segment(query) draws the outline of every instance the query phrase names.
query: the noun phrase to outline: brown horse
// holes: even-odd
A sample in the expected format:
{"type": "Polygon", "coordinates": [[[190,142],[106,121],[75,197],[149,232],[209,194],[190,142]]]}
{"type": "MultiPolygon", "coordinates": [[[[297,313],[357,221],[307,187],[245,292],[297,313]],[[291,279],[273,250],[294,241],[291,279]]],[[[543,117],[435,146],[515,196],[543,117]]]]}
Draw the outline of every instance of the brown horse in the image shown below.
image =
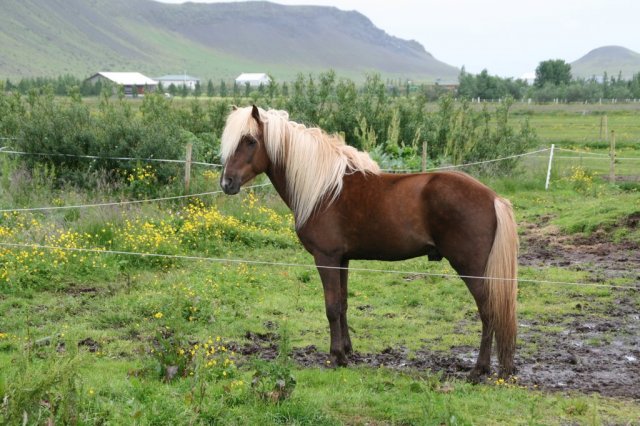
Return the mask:
{"type": "Polygon", "coordinates": [[[513,374],[516,337],[517,250],[518,242],[515,221],[510,203],[470,176],[456,172],[409,174],[384,174],[369,156],[317,128],[308,128],[289,120],[286,111],[261,110],[255,106],[235,109],[227,119],[221,142],[221,152],[224,168],[220,182],[225,194],[237,194],[241,186],[259,174],[266,173],[281,197],[294,213],[297,234],[304,247],[313,255],[323,284],[326,312],[330,328],[330,360],[343,367],[352,348],[347,321],[347,283],[349,260],[355,259],[400,260],[425,255],[431,260],[447,259],[466,284],[476,302],[482,323],[482,335],[477,362],[471,373],[472,379],[489,373],[492,341],[495,333],[501,376],[513,374]]]}

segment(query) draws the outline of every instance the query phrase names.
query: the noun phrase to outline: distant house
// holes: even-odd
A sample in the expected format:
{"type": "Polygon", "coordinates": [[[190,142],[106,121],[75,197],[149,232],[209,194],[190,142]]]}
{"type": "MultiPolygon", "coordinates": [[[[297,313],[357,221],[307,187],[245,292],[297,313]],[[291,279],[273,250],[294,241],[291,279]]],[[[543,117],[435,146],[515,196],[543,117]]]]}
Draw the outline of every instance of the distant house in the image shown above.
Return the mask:
{"type": "Polygon", "coordinates": [[[241,73],[235,80],[236,84],[243,86],[248,83],[251,87],[255,86],[256,87],[261,85],[268,85],[271,81],[270,77],[264,73],[241,73]]]}
{"type": "Polygon", "coordinates": [[[184,86],[191,90],[195,89],[196,85],[201,81],[198,78],[184,74],[180,75],[167,75],[160,77],[154,79],[160,82],[165,90],[173,84],[176,87],[180,88],[184,86]]]}
{"type": "Polygon", "coordinates": [[[143,95],[146,91],[153,92],[157,87],[158,82],[137,72],[99,72],[85,80],[91,84],[95,84],[99,82],[103,83],[109,83],[114,85],[123,87],[125,95],[132,96],[143,95]]]}

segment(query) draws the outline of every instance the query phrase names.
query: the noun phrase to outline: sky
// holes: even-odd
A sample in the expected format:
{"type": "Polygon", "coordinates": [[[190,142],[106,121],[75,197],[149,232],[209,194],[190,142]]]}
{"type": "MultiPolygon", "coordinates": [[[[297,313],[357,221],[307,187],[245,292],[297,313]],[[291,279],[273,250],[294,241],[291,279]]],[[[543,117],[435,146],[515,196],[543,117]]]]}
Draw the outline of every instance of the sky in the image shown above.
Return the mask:
{"type": "MultiPolygon", "coordinates": [[[[467,72],[478,73],[485,69],[492,75],[520,78],[526,73],[532,73],[540,62],[549,59],[562,59],[571,63],[595,48],[610,45],[619,45],[640,53],[640,0],[540,0],[532,1],[510,0],[396,0],[390,1],[356,0],[279,0],[274,3],[293,5],[315,5],[334,6],[343,10],[356,10],[366,16],[377,26],[389,34],[400,38],[418,41],[438,60],[460,68],[464,65],[467,72]]],[[[168,3],[183,3],[185,0],[159,0],[168,3]]],[[[210,3],[216,2],[211,0],[195,0],[210,3]]]]}

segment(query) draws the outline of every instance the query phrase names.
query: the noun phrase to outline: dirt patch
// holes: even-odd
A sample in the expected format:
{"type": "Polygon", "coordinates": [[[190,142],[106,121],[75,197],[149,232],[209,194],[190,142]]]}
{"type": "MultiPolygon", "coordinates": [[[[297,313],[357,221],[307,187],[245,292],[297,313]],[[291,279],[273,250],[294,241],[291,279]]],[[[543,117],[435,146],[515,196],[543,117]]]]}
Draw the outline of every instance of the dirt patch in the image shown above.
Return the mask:
{"type": "MultiPolygon", "coordinates": [[[[640,399],[640,346],[638,340],[640,316],[633,314],[611,321],[607,320],[584,322],[577,317],[563,332],[553,333],[543,332],[534,324],[520,324],[521,340],[536,342],[536,350],[528,354],[520,349],[516,357],[517,385],[544,390],[561,391],[573,390],[588,393],[596,392],[602,395],[640,399]]],[[[416,351],[401,347],[387,348],[378,353],[354,353],[349,356],[350,364],[410,371],[427,371],[441,374],[447,378],[466,379],[475,362],[478,348],[466,346],[456,347],[447,352],[435,352],[426,347],[416,351]]],[[[319,349],[314,345],[292,348],[292,359],[301,367],[331,367],[326,349],[319,349]]],[[[274,340],[246,342],[238,347],[238,352],[272,361],[278,354],[278,344],[274,335],[274,340]]],[[[497,372],[497,365],[492,368],[497,372]]]]}
{"type": "MultiPolygon", "coordinates": [[[[521,253],[519,259],[520,264],[524,266],[544,267],[546,266],[563,267],[591,273],[593,281],[604,281],[608,279],[623,278],[640,279],[640,243],[628,241],[618,243],[610,241],[609,235],[604,230],[599,230],[587,236],[581,234],[572,236],[563,235],[560,230],[552,226],[541,227],[531,224],[522,224],[521,228],[525,230],[525,234],[521,236],[521,253]]],[[[639,216],[633,215],[625,219],[625,224],[629,227],[637,226],[639,216]]]]}
{"type": "MultiPolygon", "coordinates": [[[[552,323],[540,321],[519,321],[519,338],[523,345],[516,353],[517,384],[533,388],[557,391],[577,391],[640,400],[640,291],[613,289],[614,301],[606,304],[576,295],[575,310],[557,318],[552,323]]],[[[640,246],[634,242],[612,243],[604,232],[596,232],[589,236],[565,236],[551,226],[524,225],[525,234],[522,238],[521,264],[538,267],[555,266],[590,272],[592,282],[602,282],[614,278],[630,278],[640,286],[640,246]]],[[[387,348],[379,353],[354,353],[349,356],[351,365],[379,366],[408,371],[429,371],[464,380],[473,366],[479,349],[467,346],[455,347],[446,352],[437,352],[425,347],[415,351],[400,346],[387,348]]],[[[247,332],[245,342],[235,345],[238,353],[270,360],[278,355],[278,335],[271,331],[263,334],[247,332]]],[[[302,367],[328,367],[328,348],[311,346],[292,348],[292,358],[302,367]]],[[[638,226],[638,216],[628,218],[626,226],[638,226]]],[[[546,224],[549,219],[541,218],[541,224],[546,224]]],[[[371,307],[365,306],[356,309],[366,310],[371,307]]],[[[494,362],[493,371],[498,370],[494,362]]]]}

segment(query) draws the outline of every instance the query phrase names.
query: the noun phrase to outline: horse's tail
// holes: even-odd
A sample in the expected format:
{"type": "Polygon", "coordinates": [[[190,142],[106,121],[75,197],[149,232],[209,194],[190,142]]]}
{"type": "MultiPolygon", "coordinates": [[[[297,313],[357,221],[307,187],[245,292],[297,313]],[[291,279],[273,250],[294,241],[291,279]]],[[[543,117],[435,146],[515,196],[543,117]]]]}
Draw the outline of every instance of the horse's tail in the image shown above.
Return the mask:
{"type": "Polygon", "coordinates": [[[514,370],[513,360],[515,351],[517,329],[516,308],[517,284],[517,258],[519,246],[516,224],[511,204],[508,200],[496,197],[494,203],[497,221],[496,231],[492,248],[487,263],[485,271],[487,294],[487,305],[492,328],[495,333],[497,348],[497,352],[502,374],[511,375],[514,370]]]}

